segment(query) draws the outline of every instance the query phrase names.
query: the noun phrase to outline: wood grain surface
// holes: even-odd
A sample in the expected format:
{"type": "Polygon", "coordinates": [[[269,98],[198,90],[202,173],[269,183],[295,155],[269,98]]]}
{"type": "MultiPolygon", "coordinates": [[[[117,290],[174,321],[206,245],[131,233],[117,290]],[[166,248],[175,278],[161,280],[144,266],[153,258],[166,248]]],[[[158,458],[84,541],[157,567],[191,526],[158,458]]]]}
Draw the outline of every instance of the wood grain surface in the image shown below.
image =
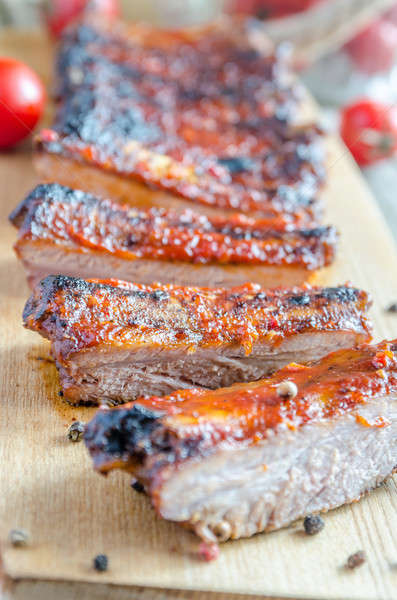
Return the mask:
{"type": "MultiPolygon", "coordinates": [[[[333,511],[325,516],[326,527],[317,537],[304,536],[301,523],[280,531],[222,545],[220,559],[205,565],[195,558],[196,540],[193,535],[156,517],[146,498],[132,491],[126,474],[112,472],[107,479],[94,473],[84,445],[67,442],[66,431],[73,418],[88,420],[94,409],[71,409],[58,396],[59,388],[55,368],[48,358],[48,344],[21,327],[21,311],[29,292],[22,271],[12,251],[15,232],[6,220],[9,212],[36,181],[32,168],[29,144],[12,152],[0,154],[0,309],[0,538],[6,594],[13,598],[72,600],[111,600],[213,599],[225,600],[233,594],[295,598],[389,600],[397,598],[397,533],[397,481],[392,479],[358,503],[333,511]],[[27,548],[12,548],[7,541],[9,529],[21,526],[30,532],[31,542],[27,548]],[[369,560],[353,573],[343,567],[348,555],[363,548],[369,560]],[[101,575],[92,569],[92,558],[100,552],[109,556],[109,570],[101,575]]],[[[327,283],[340,283],[349,280],[371,292],[374,300],[375,339],[397,337],[397,316],[385,313],[385,307],[397,298],[397,253],[389,231],[374,201],[344,148],[334,139],[329,144],[328,220],[336,224],[342,234],[338,261],[321,279],[327,283]]],[[[36,36],[4,37],[0,42],[0,54],[16,54],[35,66],[48,79],[51,52],[48,45],[36,36]]]]}

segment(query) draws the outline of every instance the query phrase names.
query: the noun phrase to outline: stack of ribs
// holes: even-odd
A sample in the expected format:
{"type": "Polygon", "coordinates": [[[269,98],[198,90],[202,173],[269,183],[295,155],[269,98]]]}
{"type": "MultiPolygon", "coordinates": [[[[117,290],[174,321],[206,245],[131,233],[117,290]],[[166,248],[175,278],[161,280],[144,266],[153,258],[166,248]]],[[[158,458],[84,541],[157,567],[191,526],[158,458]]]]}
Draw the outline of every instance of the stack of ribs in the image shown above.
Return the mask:
{"type": "Polygon", "coordinates": [[[160,31],[146,26],[82,22],[66,34],[60,46],[57,64],[57,110],[53,128],[42,131],[36,141],[36,167],[45,184],[38,186],[10,216],[20,234],[15,250],[25,266],[31,287],[47,275],[59,273],[87,278],[116,278],[143,284],[157,282],[189,286],[233,287],[249,281],[264,287],[294,286],[309,281],[314,284],[316,272],[334,261],[338,233],[333,226],[322,225],[322,190],[325,172],[322,134],[314,124],[299,124],[299,90],[288,69],[283,53],[270,48],[255,48],[247,24],[226,21],[202,28],[179,31],[160,31]]]}
{"type": "Polygon", "coordinates": [[[281,527],[311,512],[327,510],[353,500],[384,480],[397,464],[395,439],[397,430],[397,341],[370,347],[369,294],[348,284],[336,287],[309,286],[316,271],[333,263],[338,232],[323,223],[322,187],[325,179],[323,137],[316,125],[299,122],[299,88],[289,72],[284,54],[264,42],[258,48],[245,21],[227,21],[195,29],[163,31],[140,25],[106,24],[92,19],[83,21],[65,34],[58,52],[56,95],[57,108],[54,126],[41,132],[36,141],[36,165],[42,181],[9,216],[19,233],[15,249],[24,266],[32,292],[23,312],[24,325],[48,339],[58,369],[64,398],[73,405],[87,404],[102,405],[85,432],[86,443],[100,472],[124,468],[141,482],[160,516],[189,526],[206,541],[225,540],[281,527]]]}

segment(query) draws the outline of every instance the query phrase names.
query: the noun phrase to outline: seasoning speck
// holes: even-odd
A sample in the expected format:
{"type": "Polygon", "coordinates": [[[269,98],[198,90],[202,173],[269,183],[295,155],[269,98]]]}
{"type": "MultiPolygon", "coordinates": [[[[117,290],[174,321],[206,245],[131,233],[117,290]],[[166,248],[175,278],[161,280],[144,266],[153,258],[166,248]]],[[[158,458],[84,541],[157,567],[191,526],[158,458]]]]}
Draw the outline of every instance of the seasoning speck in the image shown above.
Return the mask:
{"type": "Polygon", "coordinates": [[[67,434],[68,439],[73,442],[76,442],[81,441],[84,435],[85,424],[84,423],[79,421],[75,421],[69,428],[67,434]]]}
{"type": "Polygon", "coordinates": [[[346,563],[346,567],[349,569],[354,569],[362,565],[366,560],[366,556],[364,551],[359,551],[349,556],[346,563]]]}
{"type": "Polygon", "coordinates": [[[22,547],[28,545],[30,537],[27,531],[22,529],[12,529],[9,534],[9,540],[12,545],[16,547],[22,547]]]}
{"type": "Polygon", "coordinates": [[[219,522],[218,522],[213,531],[219,541],[226,541],[231,535],[231,528],[230,524],[226,521],[221,521],[219,522]]]}
{"type": "Polygon", "coordinates": [[[219,547],[217,543],[211,543],[203,542],[199,545],[198,554],[199,558],[205,562],[209,562],[217,559],[219,555],[219,547]]]}
{"type": "Polygon", "coordinates": [[[64,394],[62,390],[61,389],[58,393],[59,396],[62,397],[64,396],[64,394]]]}
{"type": "Polygon", "coordinates": [[[285,381],[280,383],[277,387],[277,393],[280,397],[288,399],[293,398],[297,395],[298,391],[298,389],[295,383],[290,381],[285,381]]]}
{"type": "Polygon", "coordinates": [[[305,517],[303,524],[306,535],[314,535],[318,533],[323,529],[325,525],[324,520],[320,516],[316,515],[309,515],[305,517]]]}
{"type": "Polygon", "coordinates": [[[386,309],[386,311],[390,313],[397,313],[397,302],[392,302],[386,309]]]}
{"type": "Polygon", "coordinates": [[[135,490],[136,492],[140,493],[144,493],[144,487],[142,483],[136,480],[133,480],[131,483],[131,488],[135,490]]]}
{"type": "Polygon", "coordinates": [[[107,555],[103,554],[99,554],[94,558],[93,563],[94,569],[100,572],[102,572],[107,571],[108,567],[108,559],[107,555]]]}

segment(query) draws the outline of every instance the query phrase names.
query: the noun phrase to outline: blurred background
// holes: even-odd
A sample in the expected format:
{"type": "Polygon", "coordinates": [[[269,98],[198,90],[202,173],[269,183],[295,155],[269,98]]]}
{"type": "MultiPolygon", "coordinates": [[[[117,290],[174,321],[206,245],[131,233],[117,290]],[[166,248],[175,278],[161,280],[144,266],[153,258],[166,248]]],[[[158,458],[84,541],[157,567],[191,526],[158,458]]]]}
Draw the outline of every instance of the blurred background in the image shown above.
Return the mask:
{"type": "MultiPolygon", "coordinates": [[[[397,187],[397,0],[132,0],[119,0],[118,7],[123,17],[130,20],[146,20],[165,27],[203,23],[218,17],[223,13],[240,13],[252,18],[259,32],[265,31],[276,43],[282,43],[289,48],[294,67],[321,107],[321,120],[324,127],[340,132],[373,191],[397,239],[397,199],[394,191],[397,187]]],[[[55,11],[61,12],[85,0],[0,0],[0,54],[1,50],[1,35],[11,28],[43,29],[43,36],[50,26],[55,11]]],[[[99,0],[112,4],[115,0],[99,0]]]]}

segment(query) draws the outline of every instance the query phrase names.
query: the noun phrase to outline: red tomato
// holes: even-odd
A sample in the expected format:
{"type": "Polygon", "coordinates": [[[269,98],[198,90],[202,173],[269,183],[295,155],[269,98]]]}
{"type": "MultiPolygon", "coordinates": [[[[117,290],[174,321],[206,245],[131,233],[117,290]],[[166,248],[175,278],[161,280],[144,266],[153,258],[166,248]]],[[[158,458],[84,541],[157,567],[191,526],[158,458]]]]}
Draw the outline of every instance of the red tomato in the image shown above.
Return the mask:
{"type": "Polygon", "coordinates": [[[397,26],[391,22],[380,20],[375,22],[345,45],[345,49],[348,53],[356,66],[359,70],[369,75],[379,72],[390,70],[396,58],[397,42],[397,26]]]}
{"type": "Polygon", "coordinates": [[[110,18],[116,18],[120,12],[118,0],[49,0],[45,13],[48,27],[51,33],[55,37],[59,37],[65,28],[76,20],[83,14],[85,9],[91,9],[110,18]]]}
{"type": "Polygon", "coordinates": [[[37,123],[41,116],[45,99],[45,90],[38,76],[25,64],[10,58],[0,58],[0,148],[4,149],[14,145],[29,135],[37,123]]]}
{"type": "Polygon", "coordinates": [[[341,135],[345,143],[355,159],[360,166],[366,166],[392,155],[397,151],[397,108],[365,99],[348,106],[343,109],[341,117],[341,135]]]}

